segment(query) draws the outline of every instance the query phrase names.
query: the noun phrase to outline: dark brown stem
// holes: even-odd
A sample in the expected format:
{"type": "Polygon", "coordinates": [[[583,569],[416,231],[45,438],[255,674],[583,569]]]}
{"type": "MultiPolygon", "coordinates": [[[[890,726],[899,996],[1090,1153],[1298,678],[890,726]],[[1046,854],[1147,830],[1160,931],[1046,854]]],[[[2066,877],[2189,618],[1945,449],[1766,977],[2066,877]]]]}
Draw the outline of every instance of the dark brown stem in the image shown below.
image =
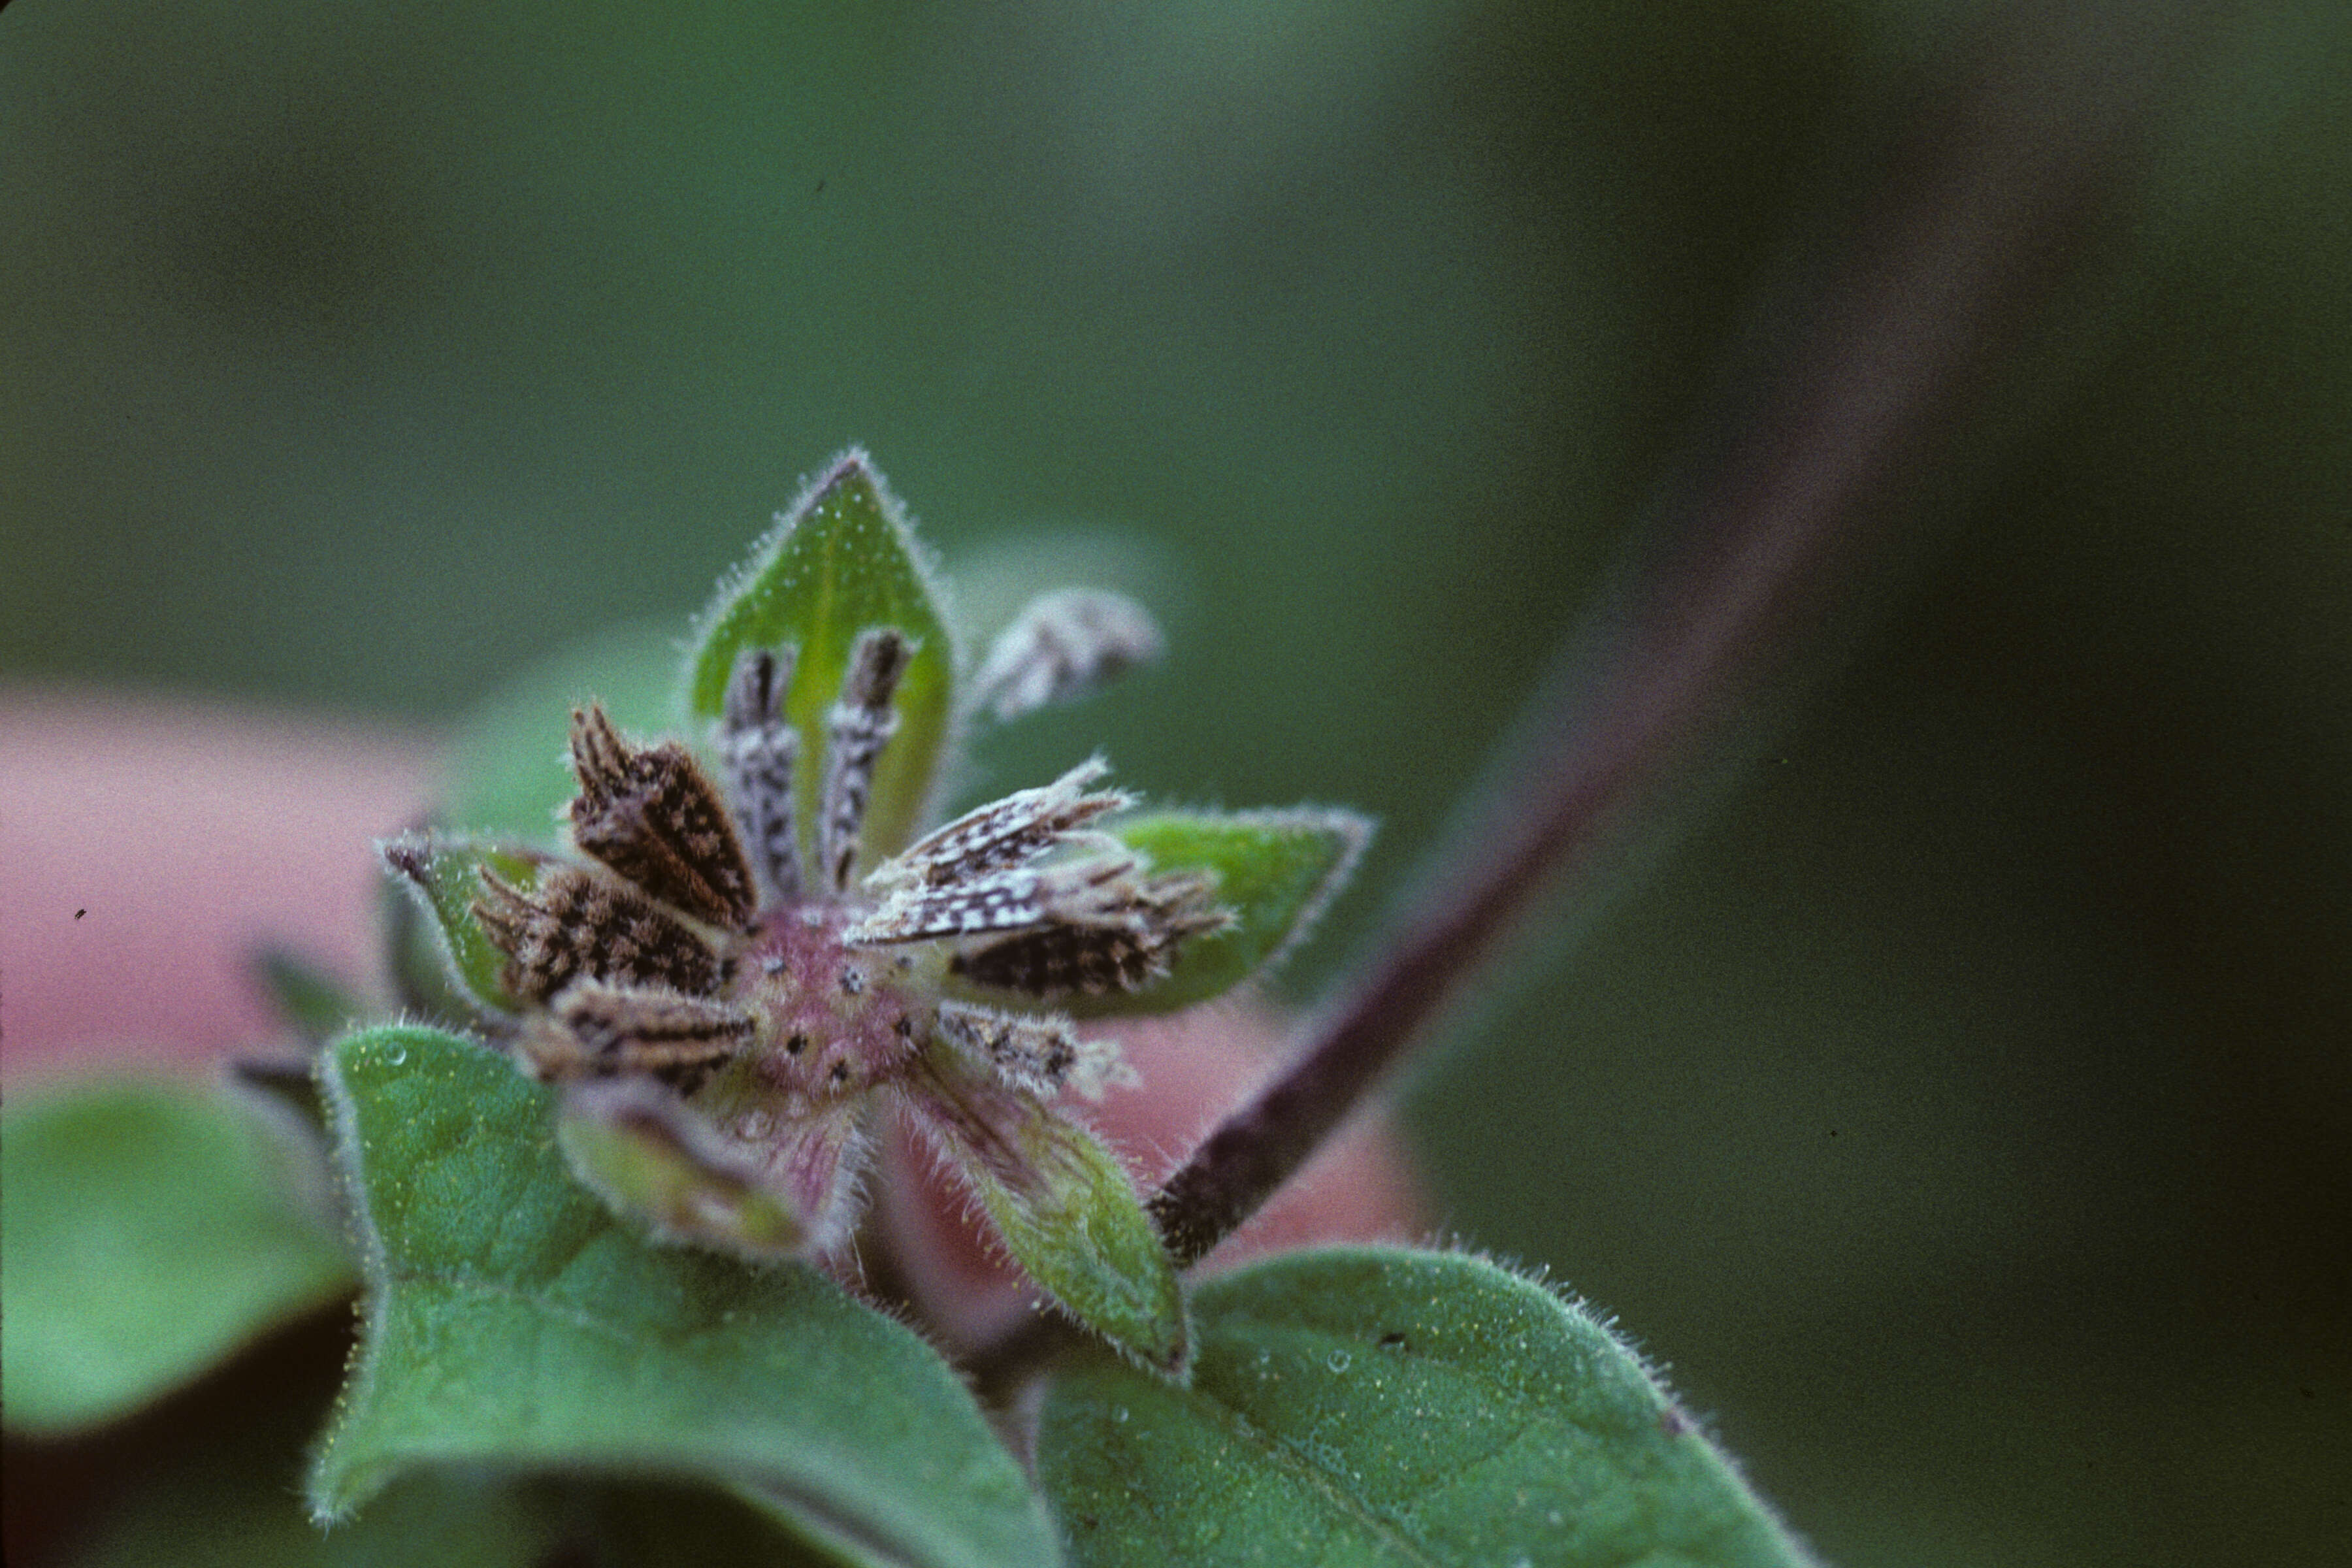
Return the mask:
{"type": "MultiPolygon", "coordinates": [[[[1783,350],[1718,425],[1732,433],[1693,459],[1658,520],[1661,548],[1633,578],[1584,687],[1536,716],[1530,767],[1491,802],[1456,865],[1436,876],[1381,950],[1311,1023],[1293,1064],[1216,1130],[1151,1201],[1151,1212],[1181,1264],[1197,1262],[1258,1208],[1421,1039],[1537,900],[1592,852],[1620,813],[1689,757],[1775,662],[1801,610],[1822,607],[1904,470],[1926,455],[1928,437],[2067,273],[2161,61],[2150,12],[2116,17],[2069,16],[2061,37],[2011,37],[1974,79],[1921,114],[1828,258],[1783,350]]],[[[975,1363],[983,1383],[1003,1386],[1054,1347],[1055,1331],[1034,1325],[975,1363]]]]}

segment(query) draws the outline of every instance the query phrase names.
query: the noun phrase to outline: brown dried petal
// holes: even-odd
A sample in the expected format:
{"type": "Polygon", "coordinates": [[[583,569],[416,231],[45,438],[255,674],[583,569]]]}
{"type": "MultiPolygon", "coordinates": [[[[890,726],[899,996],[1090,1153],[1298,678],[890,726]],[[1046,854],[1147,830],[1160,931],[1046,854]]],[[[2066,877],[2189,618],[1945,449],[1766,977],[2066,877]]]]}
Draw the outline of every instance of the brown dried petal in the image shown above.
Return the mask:
{"type": "Polygon", "coordinates": [[[720,796],[684,746],[673,742],[633,749],[615,731],[600,705],[574,713],[570,744],[582,791],[568,808],[573,837],[580,848],[658,899],[693,916],[730,930],[749,926],[757,902],[748,865],[720,796]]]}
{"type": "Polygon", "coordinates": [[[793,785],[799,736],[785,718],[783,707],[794,664],[794,651],[788,647],[780,650],[745,649],[739,656],[728,686],[720,743],[730,798],[752,861],[771,897],[782,903],[797,899],[801,890],[793,785]]]}
{"type": "Polygon", "coordinates": [[[1137,990],[1167,972],[1164,952],[1137,933],[1112,928],[1060,927],[1008,938],[955,958],[952,966],[955,973],[978,984],[1017,992],[1042,999],[1137,990]]]}
{"type": "Polygon", "coordinates": [[[940,1036],[975,1061],[988,1064],[1005,1083],[1047,1098],[1072,1085],[1088,1099],[1097,1099],[1105,1083],[1124,1074],[1116,1043],[1079,1038],[1066,1019],[1026,1016],[951,1001],[941,1004],[937,1016],[940,1036]]]}
{"type": "Polygon", "coordinates": [[[1055,921],[1117,922],[1137,903],[1137,889],[1130,877],[1139,863],[1130,853],[1045,868],[1003,869],[939,887],[913,886],[901,889],[844,935],[851,945],[875,945],[1018,931],[1055,921]]]}
{"type": "Polygon", "coordinates": [[[721,962],[702,939],[630,887],[572,866],[551,871],[528,894],[486,871],[483,896],[471,906],[476,918],[509,961],[501,978],[509,991],[543,1003],[576,977],[670,988],[692,995],[716,993],[721,979],[721,962]]]}
{"type": "Polygon", "coordinates": [[[834,892],[845,889],[861,847],[861,834],[876,763],[898,722],[891,700],[914,652],[908,639],[896,628],[881,627],[862,632],[853,649],[841,697],[831,711],[828,752],[820,811],[818,863],[829,887],[834,892]]]}
{"type": "Polygon", "coordinates": [[[1045,594],[1032,601],[997,639],[974,680],[971,707],[989,710],[999,721],[1086,694],[1129,668],[1158,658],[1163,650],[1161,637],[1148,613],[1125,596],[1097,590],[1073,588],[1045,594]]]}
{"type": "Polygon", "coordinates": [[[1147,881],[1116,919],[1093,922],[1067,921],[1007,938],[955,956],[953,973],[979,984],[1017,992],[1042,999],[1138,990],[1167,973],[1176,950],[1185,939],[1223,928],[1232,916],[1209,903],[1210,883],[1197,873],[1174,873],[1147,881]]]}
{"type": "Polygon", "coordinates": [[[1097,756],[1077,765],[1048,785],[1019,791],[971,811],[932,832],[888,861],[869,878],[869,886],[883,889],[960,883],[1002,868],[1024,865],[1075,837],[1093,819],[1134,804],[1131,797],[1120,792],[1082,793],[1109,771],[1097,756]]]}
{"type": "Polygon", "coordinates": [[[547,1014],[535,1016],[522,1035],[519,1048],[533,1076],[548,1081],[635,1073],[657,1077],[689,1093],[709,1068],[740,1052],[757,1027],[751,1015],[729,1005],[661,988],[617,986],[593,980],[577,980],[551,997],[547,1014]]]}
{"type": "Polygon", "coordinates": [[[746,647],[739,650],[723,699],[722,721],[725,731],[735,732],[783,721],[785,701],[796,663],[796,649],[789,645],[773,649],[746,647]]]}

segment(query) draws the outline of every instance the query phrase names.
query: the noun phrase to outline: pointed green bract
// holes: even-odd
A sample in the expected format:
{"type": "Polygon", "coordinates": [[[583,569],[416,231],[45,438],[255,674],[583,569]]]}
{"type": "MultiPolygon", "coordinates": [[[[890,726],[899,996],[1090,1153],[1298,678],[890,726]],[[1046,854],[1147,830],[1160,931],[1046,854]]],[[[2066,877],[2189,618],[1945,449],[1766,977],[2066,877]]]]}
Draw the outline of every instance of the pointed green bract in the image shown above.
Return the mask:
{"type": "Polygon", "coordinates": [[[0,1358],[5,1358],[5,1416],[10,1429],[58,1434],[120,1416],[189,1381],[265,1331],[335,1300],[356,1282],[351,1257],[326,1215],[299,1194],[320,1187],[319,1174],[299,1167],[320,1157],[299,1131],[204,1085],[153,1082],[86,1085],[11,1099],[0,1124],[0,1358]]]}
{"type": "Polygon", "coordinates": [[[865,820],[866,865],[904,846],[924,813],[950,725],[957,655],[927,563],[895,498],[862,451],[853,449],[835,461],[788,511],[739,574],[723,585],[698,629],[688,669],[689,711],[701,720],[719,718],[736,655],[744,648],[793,647],[798,656],[784,710],[801,737],[794,787],[803,864],[814,864],[814,823],[830,716],[859,633],[874,626],[895,626],[915,644],[913,658],[896,689],[897,731],[878,763],[865,820]]]}
{"type": "Polygon", "coordinates": [[[1235,917],[1227,930],[1188,939],[1177,952],[1169,975],[1136,993],[1072,997],[1064,1005],[1077,1016],[1097,1016],[1171,1012],[1205,1001],[1274,968],[1303,937],[1349,879],[1372,832],[1370,819],[1345,810],[1300,808],[1230,814],[1170,811],[1141,815],[1108,825],[1111,834],[1143,855],[1154,874],[1203,868],[1216,878],[1215,901],[1235,917]]]}
{"type": "Polygon", "coordinates": [[[1627,1347],[1590,1313],[1534,1283],[1472,1257],[1393,1249],[1355,1248],[1289,1256],[1203,1284],[1193,1299],[1200,1347],[1190,1386],[1181,1388],[1105,1360],[1064,1369],[1048,1386],[1038,1435],[1037,1467],[1077,1563],[1091,1564],[1313,1563],[1451,1564],[1526,1563],[1531,1568],[1794,1568],[1810,1561],[1627,1347]]]}
{"type": "Polygon", "coordinates": [[[415,1467],[462,1463],[509,1471],[581,1471],[715,1481],[848,1561],[952,1564],[1050,1563],[1052,1534],[1016,1464],[992,1436],[965,1387],[922,1342],[803,1266],[758,1270],[706,1253],[649,1246],[572,1179],[552,1135],[551,1095],[486,1048],[436,1030],[397,1026],[351,1036],[330,1049],[324,1067],[371,1287],[352,1377],[310,1478],[311,1507],[322,1519],[345,1516],[415,1467]]]}
{"type": "Polygon", "coordinates": [[[476,1026],[498,1016],[458,981],[437,914],[404,875],[384,867],[379,883],[377,899],[389,997],[399,1016],[460,1029],[476,1026]]]}
{"type": "Polygon", "coordinates": [[[807,1244],[808,1232],[798,1213],[745,1174],[695,1157],[694,1151],[661,1128],[567,1109],[559,1118],[558,1139],[574,1174],[617,1210],[642,1218],[660,1239],[700,1243],[753,1259],[774,1260],[798,1256],[807,1244]]]}
{"type": "Polygon", "coordinates": [[[414,834],[385,841],[379,848],[396,881],[420,902],[438,937],[450,975],[464,993],[483,1007],[508,1014],[520,1013],[529,1004],[508,989],[503,977],[508,960],[473,914],[473,903],[483,895],[482,873],[487,869],[520,890],[532,889],[550,861],[537,850],[472,837],[414,834]]]}
{"type": "Polygon", "coordinates": [[[947,1164],[971,1184],[1011,1258],[1066,1311],[1124,1352],[1164,1373],[1181,1373],[1190,1352],[1190,1337],[1181,1289],[1171,1262],[1120,1163],[1100,1142],[1052,1104],[980,1075],[936,1048],[926,1056],[927,1079],[906,1100],[919,1128],[936,1143],[947,1164]]]}

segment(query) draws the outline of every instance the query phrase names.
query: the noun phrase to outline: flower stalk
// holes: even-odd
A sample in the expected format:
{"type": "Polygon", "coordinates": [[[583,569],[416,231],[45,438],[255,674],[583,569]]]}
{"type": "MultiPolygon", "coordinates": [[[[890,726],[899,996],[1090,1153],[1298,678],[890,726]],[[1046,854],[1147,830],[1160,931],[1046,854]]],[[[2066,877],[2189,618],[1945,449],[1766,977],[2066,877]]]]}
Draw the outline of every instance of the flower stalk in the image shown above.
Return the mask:
{"type": "MultiPolygon", "coordinates": [[[[2048,122],[2047,103],[2073,100],[2048,79],[2073,65],[2020,46],[1923,117],[1856,222],[1809,273],[1815,290],[1780,313],[1795,326],[1755,382],[1734,388],[1714,426],[1730,435],[1702,447],[1654,519],[1654,547],[1602,616],[1599,647],[1578,647],[1590,679],[1555,682],[1524,729],[1533,739],[1450,858],[1416,892],[1381,945],[1303,1029],[1289,1064],[1220,1124],[1151,1198],[1149,1210],[1181,1267],[1196,1263],[1245,1221],[1422,1042],[1530,910],[1595,850],[1621,812],[1672,773],[1775,667],[1784,634],[1808,612],[1819,615],[1867,543],[1875,517],[1991,358],[2065,277],[2068,257],[2129,145],[2129,95],[2108,91],[2059,126],[2048,122]]],[[[1011,1388],[1067,1340],[1059,1325],[1040,1321],[974,1357],[983,1387],[1011,1388]]]]}

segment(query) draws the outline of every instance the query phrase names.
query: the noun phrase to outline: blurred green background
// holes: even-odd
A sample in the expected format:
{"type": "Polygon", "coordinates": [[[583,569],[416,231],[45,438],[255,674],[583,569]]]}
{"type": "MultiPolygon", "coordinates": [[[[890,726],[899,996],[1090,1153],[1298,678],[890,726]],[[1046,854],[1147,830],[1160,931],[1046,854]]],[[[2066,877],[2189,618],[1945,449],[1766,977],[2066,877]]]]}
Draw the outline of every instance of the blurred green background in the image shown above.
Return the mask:
{"type": "MultiPolygon", "coordinates": [[[[866,443],[981,600],[1013,568],[1128,582],[1167,613],[1175,657],[1117,700],[1038,720],[984,749],[991,776],[1024,783],[1101,743],[1135,785],[1197,802],[1353,802],[1384,818],[1379,852],[1293,987],[1304,995],[1371,931],[1643,516],[1735,350],[1787,294],[1796,238],[1842,213],[1859,167],[1919,90],[1966,70],[1981,6],[1301,0],[837,6],[488,3],[450,9],[243,0],[18,0],[0,15],[0,673],[451,721],[524,664],[617,620],[685,616],[812,468],[849,439],[866,443]]],[[[1622,1318],[1829,1560],[1847,1565],[2352,1562],[2352,8],[2319,3],[2202,13],[2070,285],[1910,490],[1920,538],[1716,783],[1651,821],[1643,849],[1558,920],[1409,1097],[1449,1231],[1554,1273],[1622,1318]]],[[[2130,7],[2075,33],[2091,78],[2130,7]]]]}

